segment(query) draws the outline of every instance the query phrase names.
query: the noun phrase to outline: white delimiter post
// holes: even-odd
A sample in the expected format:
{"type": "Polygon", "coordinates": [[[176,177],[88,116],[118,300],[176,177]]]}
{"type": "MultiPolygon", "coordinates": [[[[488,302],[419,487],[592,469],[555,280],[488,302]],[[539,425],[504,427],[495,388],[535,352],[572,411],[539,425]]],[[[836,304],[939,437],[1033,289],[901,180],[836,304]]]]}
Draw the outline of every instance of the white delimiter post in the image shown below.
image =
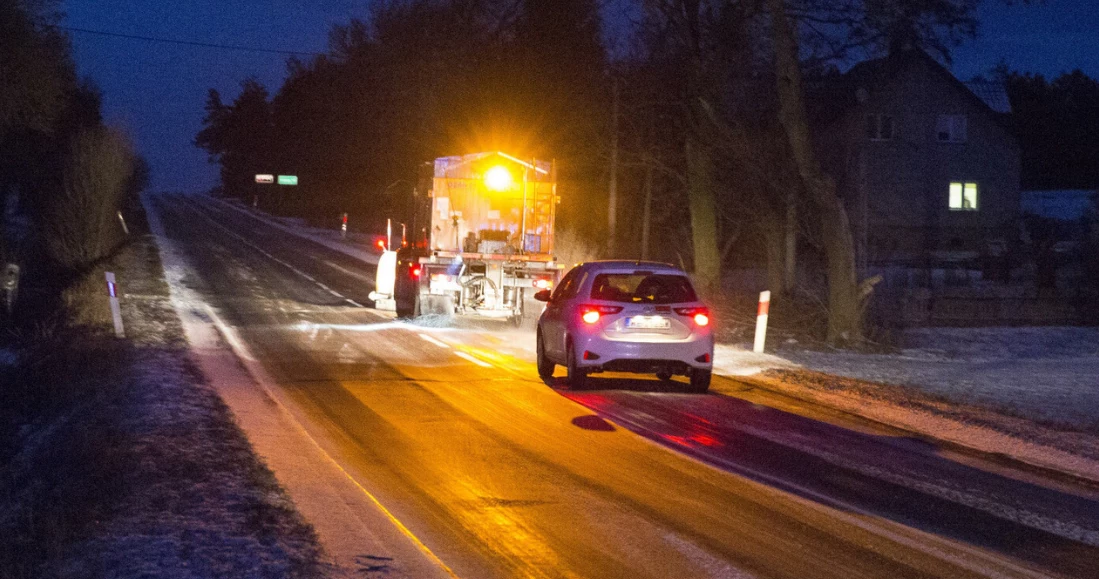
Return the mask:
{"type": "Polygon", "coordinates": [[[117,289],[115,279],[113,272],[106,272],[106,279],[109,299],[116,337],[121,338],[125,337],[123,325],[117,293],[117,289]]]}
{"type": "Polygon", "coordinates": [[[341,238],[346,238],[347,234],[347,230],[348,214],[346,213],[342,213],[341,224],[341,238]]]}
{"type": "Polygon", "coordinates": [[[764,349],[768,318],[771,292],[769,291],[761,291],[760,296],[757,317],[756,331],[753,351],[757,353],[762,353],[764,349]]]}

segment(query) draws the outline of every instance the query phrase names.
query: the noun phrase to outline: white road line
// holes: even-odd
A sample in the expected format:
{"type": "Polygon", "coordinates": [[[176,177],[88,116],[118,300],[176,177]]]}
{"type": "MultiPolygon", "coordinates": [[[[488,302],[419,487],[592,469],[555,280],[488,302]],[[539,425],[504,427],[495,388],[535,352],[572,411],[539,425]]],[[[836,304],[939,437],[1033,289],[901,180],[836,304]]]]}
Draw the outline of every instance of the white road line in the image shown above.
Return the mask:
{"type": "Polygon", "coordinates": [[[450,347],[449,345],[437,339],[426,334],[421,333],[417,335],[419,335],[422,339],[439,347],[449,349],[450,347]]]}
{"type": "Polygon", "coordinates": [[[353,271],[327,260],[322,260],[323,263],[347,275],[373,284],[375,279],[365,275],[353,271]]]}
{"type": "Polygon", "coordinates": [[[312,276],[302,271],[285,261],[278,258],[257,246],[246,239],[225,227],[208,216],[204,216],[207,220],[227,234],[239,240],[249,247],[275,262],[287,268],[297,275],[311,282],[335,297],[349,303],[354,306],[362,308],[363,306],[349,299],[345,296],[329,287],[312,276]]]}
{"type": "Polygon", "coordinates": [[[349,298],[344,298],[344,301],[350,305],[361,308],[366,307],[349,298]]]}
{"type": "Polygon", "coordinates": [[[479,366],[489,368],[493,367],[492,365],[464,352],[459,351],[455,351],[454,354],[479,366]]]}

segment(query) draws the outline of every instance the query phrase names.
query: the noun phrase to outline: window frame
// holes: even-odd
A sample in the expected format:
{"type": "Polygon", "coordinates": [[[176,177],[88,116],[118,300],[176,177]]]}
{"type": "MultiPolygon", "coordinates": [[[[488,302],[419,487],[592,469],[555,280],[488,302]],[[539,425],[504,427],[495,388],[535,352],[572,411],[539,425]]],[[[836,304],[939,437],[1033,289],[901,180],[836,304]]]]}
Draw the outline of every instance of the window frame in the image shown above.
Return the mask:
{"type": "Polygon", "coordinates": [[[868,140],[874,142],[891,141],[896,138],[896,121],[893,115],[881,113],[868,113],[866,116],[866,135],[868,140]],[[888,124],[889,130],[888,136],[884,136],[884,127],[888,124]]]}
{"type": "Polygon", "coordinates": [[[980,186],[978,181],[951,180],[948,185],[948,209],[952,212],[976,212],[980,210],[980,186]],[[973,192],[971,197],[967,194],[970,190],[973,192]],[[966,205],[971,199],[971,207],[966,205]],[[957,185],[957,195],[955,195],[955,188],[957,185]],[[957,199],[957,206],[954,204],[957,199]]]}
{"type": "Polygon", "coordinates": [[[966,143],[968,140],[968,122],[967,115],[963,114],[939,114],[935,130],[936,140],[940,143],[966,143]],[[947,128],[945,133],[943,131],[944,121],[947,128]],[[941,138],[946,134],[947,138],[941,138]]]}

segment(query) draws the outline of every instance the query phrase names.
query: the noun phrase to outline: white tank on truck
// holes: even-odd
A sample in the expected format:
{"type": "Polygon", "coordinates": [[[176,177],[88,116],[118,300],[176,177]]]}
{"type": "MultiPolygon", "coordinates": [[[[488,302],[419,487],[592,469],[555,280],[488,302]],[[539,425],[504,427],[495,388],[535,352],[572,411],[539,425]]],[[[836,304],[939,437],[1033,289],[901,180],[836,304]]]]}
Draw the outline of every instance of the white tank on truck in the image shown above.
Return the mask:
{"type": "Polygon", "coordinates": [[[429,194],[424,199],[417,225],[421,239],[404,245],[379,261],[377,290],[371,297],[379,308],[396,310],[403,317],[425,314],[471,315],[504,319],[521,324],[528,300],[536,290],[553,288],[561,271],[554,257],[554,228],[557,202],[555,163],[523,159],[501,152],[487,152],[435,159],[429,194]]]}

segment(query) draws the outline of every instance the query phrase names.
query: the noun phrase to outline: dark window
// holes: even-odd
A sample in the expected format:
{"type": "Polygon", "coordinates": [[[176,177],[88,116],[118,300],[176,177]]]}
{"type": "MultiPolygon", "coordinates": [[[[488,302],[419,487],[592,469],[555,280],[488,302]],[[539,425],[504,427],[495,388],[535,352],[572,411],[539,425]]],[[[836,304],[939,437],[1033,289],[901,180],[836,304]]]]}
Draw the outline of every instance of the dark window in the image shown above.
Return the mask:
{"type": "Polygon", "coordinates": [[[867,116],[867,138],[871,140],[892,140],[894,137],[894,119],[891,115],[872,114],[867,116]]]}
{"type": "Polygon", "coordinates": [[[967,119],[965,115],[939,115],[936,130],[938,141],[943,142],[965,142],[967,139],[967,119]]]}
{"type": "Polygon", "coordinates": [[[600,274],[596,276],[592,285],[591,299],[628,303],[643,303],[666,304],[698,301],[696,295],[689,281],[685,276],[662,274],[600,274]]]}

